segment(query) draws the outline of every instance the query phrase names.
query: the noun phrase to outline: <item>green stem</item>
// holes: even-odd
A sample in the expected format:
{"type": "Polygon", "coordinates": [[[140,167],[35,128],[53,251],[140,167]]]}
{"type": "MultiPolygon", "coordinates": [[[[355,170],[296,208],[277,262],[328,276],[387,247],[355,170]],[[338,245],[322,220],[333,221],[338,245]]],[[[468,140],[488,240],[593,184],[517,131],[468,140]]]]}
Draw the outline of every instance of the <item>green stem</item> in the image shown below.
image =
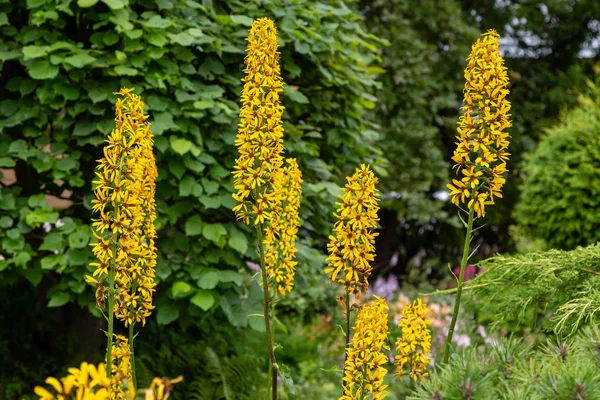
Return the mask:
{"type": "Polygon", "coordinates": [[[472,234],[472,230],[474,213],[474,203],[470,208],[467,226],[467,230],[465,240],[458,283],[457,287],[455,304],[449,329],[445,345],[444,359],[444,363],[448,362],[450,355],[450,351],[453,335],[458,314],[459,311],[461,298],[467,261],[468,261],[470,244],[472,234]]]}
{"type": "Polygon", "coordinates": [[[129,338],[130,360],[132,380],[132,381],[134,392],[134,394],[137,389],[137,383],[136,372],[134,352],[134,323],[132,322],[129,326],[129,338]]]}
{"type": "Polygon", "coordinates": [[[342,379],[342,387],[346,387],[346,381],[343,379],[345,375],[348,348],[350,341],[350,329],[351,331],[350,322],[351,319],[350,314],[350,294],[346,292],[345,297],[346,321],[346,334],[345,338],[344,359],[342,379]]]}
{"type": "Polygon", "coordinates": [[[263,285],[264,320],[265,324],[267,344],[270,362],[269,369],[271,372],[271,382],[272,400],[277,400],[277,363],[274,352],[271,323],[271,319],[269,314],[270,310],[269,309],[270,299],[265,261],[265,254],[263,242],[262,224],[257,227],[257,231],[259,242],[259,248],[261,263],[261,273],[263,285]]]}

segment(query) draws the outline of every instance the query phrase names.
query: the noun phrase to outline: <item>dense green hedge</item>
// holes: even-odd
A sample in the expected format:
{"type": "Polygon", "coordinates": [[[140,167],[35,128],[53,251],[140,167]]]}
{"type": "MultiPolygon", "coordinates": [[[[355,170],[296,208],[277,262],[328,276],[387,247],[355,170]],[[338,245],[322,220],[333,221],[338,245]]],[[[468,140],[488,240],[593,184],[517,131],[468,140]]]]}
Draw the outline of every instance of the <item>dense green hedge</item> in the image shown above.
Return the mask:
{"type": "Polygon", "coordinates": [[[525,177],[520,201],[516,209],[517,220],[535,236],[543,239],[553,247],[563,249],[572,249],[577,246],[595,243],[600,239],[600,98],[596,88],[592,97],[581,97],[579,106],[565,113],[560,124],[549,130],[547,136],[542,139],[537,148],[527,159],[524,170],[525,177]]]}
{"type": "MultiPolygon", "coordinates": [[[[236,153],[234,143],[246,35],[254,17],[272,16],[279,27],[285,90],[285,137],[288,154],[298,158],[305,177],[302,237],[299,247],[300,270],[312,260],[311,269],[319,268],[312,244],[327,232],[332,204],[344,172],[365,161],[374,163],[380,175],[376,127],[365,125],[365,113],[374,107],[373,91],[380,68],[375,67],[380,40],[362,30],[359,17],[342,2],[299,0],[228,1],[120,0],[0,0],[0,165],[4,176],[0,191],[0,275],[5,283],[25,278],[35,285],[46,281],[48,306],[58,307],[72,301],[96,313],[91,287],[86,289],[83,276],[90,271],[90,218],[91,182],[103,140],[112,128],[114,97],[110,94],[122,87],[135,87],[147,104],[156,141],[159,174],[157,191],[159,242],[157,317],[159,323],[200,321],[207,311],[220,308],[234,326],[254,325],[247,315],[261,304],[257,286],[249,283],[252,274],[243,261],[255,257],[250,232],[234,222],[232,211],[232,183],[230,172],[236,153]],[[64,198],[58,209],[48,206],[47,197],[64,198]]],[[[297,280],[304,281],[301,270],[297,280]]]]}

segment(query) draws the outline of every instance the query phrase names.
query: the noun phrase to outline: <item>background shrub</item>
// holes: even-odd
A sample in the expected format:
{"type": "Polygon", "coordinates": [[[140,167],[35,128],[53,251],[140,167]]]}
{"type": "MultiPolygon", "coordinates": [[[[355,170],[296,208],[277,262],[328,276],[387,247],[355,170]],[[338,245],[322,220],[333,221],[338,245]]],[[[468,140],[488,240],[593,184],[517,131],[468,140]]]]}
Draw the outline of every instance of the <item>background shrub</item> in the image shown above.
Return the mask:
{"type": "Polygon", "coordinates": [[[524,168],[525,179],[522,188],[521,198],[516,209],[517,220],[536,237],[543,239],[552,247],[563,249],[572,249],[580,245],[594,244],[600,238],[600,99],[595,88],[592,96],[581,97],[578,107],[564,113],[560,124],[549,130],[536,149],[527,159],[524,168]]]}

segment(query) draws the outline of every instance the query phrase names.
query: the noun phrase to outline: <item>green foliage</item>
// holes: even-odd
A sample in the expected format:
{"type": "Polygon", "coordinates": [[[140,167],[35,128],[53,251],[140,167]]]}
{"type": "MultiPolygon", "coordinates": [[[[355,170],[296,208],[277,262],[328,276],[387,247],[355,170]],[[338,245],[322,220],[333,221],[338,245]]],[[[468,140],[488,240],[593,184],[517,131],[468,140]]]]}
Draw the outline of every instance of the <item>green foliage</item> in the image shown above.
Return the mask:
{"type": "Polygon", "coordinates": [[[592,97],[581,97],[579,106],[565,113],[560,124],[548,131],[547,136],[542,139],[537,148],[527,159],[524,170],[526,178],[522,187],[522,197],[516,209],[516,215],[519,222],[534,235],[543,239],[555,248],[572,249],[579,245],[587,245],[597,242],[600,238],[600,182],[598,178],[600,171],[600,99],[597,93],[592,97]]]}
{"type": "Polygon", "coordinates": [[[549,250],[551,251],[511,256],[500,255],[481,262],[479,266],[485,269],[484,273],[466,283],[466,288],[485,308],[486,314],[492,316],[494,323],[502,323],[516,319],[530,318],[529,314],[533,310],[552,313],[551,319],[543,322],[542,329],[566,334],[573,333],[580,325],[594,321],[595,314],[600,310],[600,244],[569,251],[549,250]]]}
{"type": "Polygon", "coordinates": [[[206,313],[220,308],[231,324],[241,328],[249,326],[250,302],[239,299],[251,285],[245,259],[254,258],[252,232],[233,221],[230,171],[236,154],[235,141],[246,35],[254,17],[273,17],[280,31],[282,71],[287,84],[284,94],[287,155],[298,158],[305,177],[304,232],[316,241],[328,232],[331,200],[344,172],[367,160],[378,164],[381,153],[375,146],[374,126],[362,123],[365,108],[372,108],[375,77],[367,72],[377,58],[378,39],[362,30],[358,15],[340,3],[277,0],[247,1],[187,1],[84,0],[65,2],[46,0],[14,2],[0,1],[0,166],[17,180],[0,186],[0,245],[2,280],[15,281],[24,277],[36,286],[43,280],[52,282],[46,294],[49,307],[58,307],[72,301],[98,315],[91,290],[83,283],[91,257],[90,209],[91,185],[105,135],[112,131],[113,92],[122,87],[135,87],[147,104],[155,137],[159,174],[157,189],[159,253],[157,275],[160,282],[155,316],[162,325],[178,321],[185,326],[200,320],[206,313]]]}
{"type": "Polygon", "coordinates": [[[600,331],[597,326],[585,330],[569,341],[553,339],[536,349],[511,338],[505,338],[482,349],[470,348],[453,355],[449,363],[432,372],[430,377],[408,399],[412,400],[431,399],[473,400],[502,399],[520,400],[565,399],[599,399],[600,384],[597,378],[600,373],[600,331]]]}
{"type": "Polygon", "coordinates": [[[398,212],[399,217],[426,223],[433,218],[445,217],[441,209],[445,203],[432,197],[433,192],[445,187],[448,180],[449,160],[446,153],[444,141],[454,137],[464,82],[462,74],[471,44],[477,37],[477,30],[467,24],[459,2],[454,0],[441,2],[434,0],[420,1],[417,8],[413,2],[404,0],[364,0],[360,3],[366,8],[366,22],[373,33],[390,41],[390,46],[382,50],[383,68],[372,68],[372,74],[381,74],[382,88],[377,93],[379,100],[374,110],[381,125],[386,154],[390,161],[389,178],[382,181],[386,189],[392,190],[397,194],[384,204],[398,212]]]}

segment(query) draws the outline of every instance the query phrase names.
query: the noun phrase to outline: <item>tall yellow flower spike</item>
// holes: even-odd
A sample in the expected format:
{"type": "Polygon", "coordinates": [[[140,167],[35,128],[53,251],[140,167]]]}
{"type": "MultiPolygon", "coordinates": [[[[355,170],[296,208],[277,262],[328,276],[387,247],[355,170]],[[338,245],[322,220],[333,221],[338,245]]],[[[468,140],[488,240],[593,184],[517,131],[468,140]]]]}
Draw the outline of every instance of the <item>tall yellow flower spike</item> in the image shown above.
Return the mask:
{"type": "Polygon", "coordinates": [[[379,209],[379,193],[376,187],[378,180],[368,165],[362,165],[358,168],[353,176],[347,178],[347,182],[340,197],[341,202],[336,203],[338,212],[334,214],[337,218],[328,246],[329,255],[328,259],[328,266],[324,272],[330,276],[332,281],[343,283],[346,294],[366,292],[368,285],[368,279],[372,270],[371,263],[375,256],[375,237],[379,234],[373,232],[377,225],[378,218],[377,213],[379,209]]]}
{"type": "Polygon", "coordinates": [[[505,181],[506,162],[510,154],[507,152],[510,136],[505,130],[512,126],[509,112],[511,105],[507,99],[509,80],[504,62],[499,53],[499,36],[495,30],[489,30],[476,41],[472,48],[464,74],[465,79],[463,115],[459,118],[457,134],[457,147],[452,158],[461,176],[447,185],[452,199],[452,203],[458,206],[462,203],[468,202],[468,209],[472,207],[479,218],[485,216],[485,205],[494,204],[494,197],[502,197],[501,189],[505,181]]]}
{"type": "Polygon", "coordinates": [[[274,278],[277,291],[282,295],[289,293],[293,286],[296,264],[295,257],[297,250],[295,244],[300,220],[298,211],[300,207],[302,191],[301,187],[302,175],[295,159],[286,159],[287,166],[280,168],[275,175],[273,183],[276,188],[276,198],[271,209],[270,222],[265,228],[265,235],[264,242],[266,251],[265,256],[266,270],[269,276],[274,278]]]}
{"type": "Polygon", "coordinates": [[[102,307],[107,296],[106,292],[112,278],[115,291],[115,315],[127,325],[136,322],[145,323],[145,319],[151,314],[156,262],[155,231],[156,206],[154,198],[157,172],[153,149],[153,137],[144,110],[144,105],[139,96],[131,93],[132,89],[123,89],[116,94],[121,95],[116,104],[115,128],[106,140],[107,144],[104,148],[104,157],[99,160],[96,176],[94,193],[96,198],[92,202],[92,211],[100,217],[93,220],[94,235],[97,240],[93,245],[93,253],[99,261],[90,264],[97,269],[86,280],[96,285],[97,304],[102,307]]]}
{"type": "Polygon", "coordinates": [[[431,342],[431,333],[428,327],[431,323],[427,318],[427,306],[423,303],[421,299],[417,299],[411,304],[406,305],[401,312],[403,316],[399,323],[402,332],[402,336],[397,338],[396,345],[397,355],[395,361],[397,367],[396,376],[402,377],[405,376],[405,366],[408,366],[409,374],[409,378],[415,381],[428,375],[427,366],[430,362],[431,342]]]}
{"type": "Polygon", "coordinates": [[[248,38],[244,85],[241,97],[242,103],[237,137],[235,142],[240,156],[236,159],[234,175],[234,186],[237,192],[232,195],[238,203],[233,209],[238,219],[243,219],[248,225],[252,219],[255,226],[261,224],[269,218],[271,209],[276,201],[276,189],[273,184],[273,174],[283,166],[283,130],[281,118],[284,110],[278,95],[283,91],[283,81],[280,75],[279,56],[276,27],[270,19],[260,18],[253,23],[248,38]]]}
{"type": "Polygon", "coordinates": [[[384,349],[390,350],[386,343],[389,332],[387,311],[388,307],[386,301],[382,298],[375,296],[376,300],[365,305],[360,308],[353,328],[354,334],[346,351],[347,356],[344,368],[344,380],[343,394],[338,400],[357,400],[368,399],[370,394],[372,400],[381,400],[385,398],[387,385],[383,385],[383,381],[388,369],[384,367],[389,358],[383,353],[384,349]]]}

